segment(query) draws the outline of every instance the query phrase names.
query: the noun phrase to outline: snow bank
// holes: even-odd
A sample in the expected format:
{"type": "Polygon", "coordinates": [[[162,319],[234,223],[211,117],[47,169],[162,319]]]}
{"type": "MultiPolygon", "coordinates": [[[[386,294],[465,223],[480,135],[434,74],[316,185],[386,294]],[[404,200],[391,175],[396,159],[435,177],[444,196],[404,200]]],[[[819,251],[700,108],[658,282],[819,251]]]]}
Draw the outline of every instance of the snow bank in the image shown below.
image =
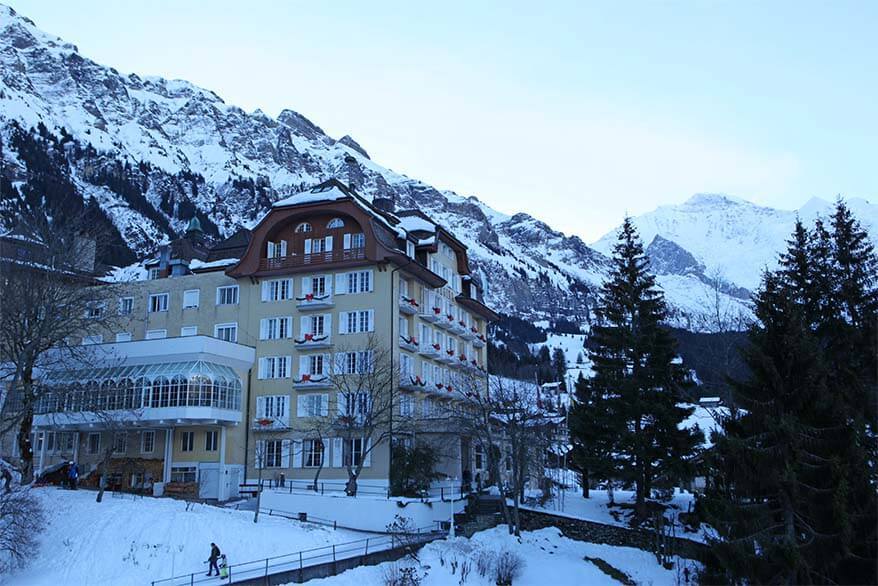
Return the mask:
{"type": "Polygon", "coordinates": [[[10,576],[0,577],[0,583],[23,586],[64,584],[93,585],[147,584],[151,581],[189,572],[205,572],[211,542],[216,542],[232,564],[360,538],[361,534],[262,515],[258,524],[253,524],[253,513],[197,504],[187,506],[187,502],[169,499],[116,497],[107,492],[103,503],[95,503],[95,492],[42,488],[33,491],[43,502],[49,520],[40,539],[40,547],[28,568],[10,576]]]}
{"type": "MultiPolygon", "coordinates": [[[[475,559],[481,554],[496,554],[503,551],[513,552],[524,560],[524,567],[520,576],[513,581],[516,586],[619,585],[618,581],[606,574],[586,558],[599,558],[631,577],[637,584],[673,585],[685,564],[693,575],[697,564],[688,560],[676,559],[676,569],[668,570],[658,564],[654,555],[639,549],[575,541],[562,536],[559,530],[552,528],[531,532],[523,532],[520,539],[508,535],[505,525],[475,534],[471,540],[461,538],[437,541],[426,545],[419,554],[419,563],[411,561],[399,561],[399,565],[414,565],[422,579],[421,586],[440,586],[463,583],[460,579],[460,568],[468,560],[471,568],[465,583],[469,586],[491,586],[495,583],[492,576],[481,577],[476,569],[475,559]]],[[[333,577],[308,582],[320,586],[360,586],[364,584],[382,584],[385,573],[392,564],[386,563],[375,566],[360,567],[333,577]]]]}

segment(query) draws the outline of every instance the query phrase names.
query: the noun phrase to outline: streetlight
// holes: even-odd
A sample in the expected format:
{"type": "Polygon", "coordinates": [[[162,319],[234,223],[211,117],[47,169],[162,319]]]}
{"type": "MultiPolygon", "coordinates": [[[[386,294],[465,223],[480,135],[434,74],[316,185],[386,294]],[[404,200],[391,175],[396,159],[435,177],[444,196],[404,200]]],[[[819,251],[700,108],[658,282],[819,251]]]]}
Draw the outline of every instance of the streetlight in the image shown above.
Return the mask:
{"type": "Polygon", "coordinates": [[[455,532],[454,511],[454,496],[453,491],[457,481],[456,477],[452,478],[452,483],[449,500],[451,504],[449,532],[449,538],[454,539],[456,536],[455,532]]]}

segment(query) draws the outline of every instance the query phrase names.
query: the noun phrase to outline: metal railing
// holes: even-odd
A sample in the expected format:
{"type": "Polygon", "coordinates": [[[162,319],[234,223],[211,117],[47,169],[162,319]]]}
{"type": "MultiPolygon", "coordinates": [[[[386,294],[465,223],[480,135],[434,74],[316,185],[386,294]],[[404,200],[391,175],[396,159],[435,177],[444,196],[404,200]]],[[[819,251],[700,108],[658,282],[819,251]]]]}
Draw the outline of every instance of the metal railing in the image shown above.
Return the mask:
{"type": "MultiPolygon", "coordinates": [[[[402,535],[379,535],[363,539],[329,545],[240,563],[227,566],[228,576],[222,579],[221,584],[230,584],[241,580],[265,577],[281,572],[301,570],[313,566],[367,555],[371,553],[393,549],[399,546],[411,546],[426,543],[445,534],[431,527],[415,529],[415,532],[402,535]]],[[[217,577],[207,577],[200,568],[200,571],[152,581],[150,585],[180,586],[207,583],[217,584],[217,577]]]]}
{"type": "Polygon", "coordinates": [[[310,253],[304,254],[294,253],[287,256],[267,258],[261,258],[259,261],[259,270],[269,270],[284,269],[288,268],[365,259],[365,248],[340,249],[336,249],[331,251],[310,253]]]}
{"type": "MultiPolygon", "coordinates": [[[[424,491],[415,497],[406,497],[391,494],[390,488],[384,485],[371,485],[358,482],[357,487],[357,496],[378,497],[388,499],[396,497],[403,498],[438,498],[442,500],[451,499],[460,500],[470,493],[469,489],[463,485],[434,487],[424,491]]],[[[290,494],[297,492],[325,495],[326,494],[345,494],[346,481],[319,481],[316,486],[313,481],[285,479],[282,483],[276,479],[263,479],[263,489],[267,488],[282,491],[286,490],[290,494]]]]}

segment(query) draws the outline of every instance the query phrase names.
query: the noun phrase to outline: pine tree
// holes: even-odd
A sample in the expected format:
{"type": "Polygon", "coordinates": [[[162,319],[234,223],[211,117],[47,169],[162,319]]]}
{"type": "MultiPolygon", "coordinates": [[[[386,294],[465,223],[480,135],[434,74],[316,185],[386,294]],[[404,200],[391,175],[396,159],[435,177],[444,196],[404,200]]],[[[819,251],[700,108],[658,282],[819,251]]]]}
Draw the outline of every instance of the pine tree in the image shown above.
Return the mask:
{"type": "Polygon", "coordinates": [[[646,503],[654,488],[670,485],[675,479],[689,472],[691,459],[701,438],[700,430],[680,429],[680,424],[693,410],[679,405],[687,377],[675,358],[674,343],[668,331],[662,324],[667,312],[663,296],[655,287],[655,278],[648,271],[648,261],[633,224],[626,218],[613,251],[610,277],[601,290],[597,311],[598,322],[592,329],[590,357],[594,365],[595,376],[577,390],[577,402],[571,413],[571,430],[583,461],[582,465],[598,477],[634,484],[636,488],[636,520],[642,520],[647,516],[646,503]]]}
{"type": "Polygon", "coordinates": [[[876,320],[876,257],[866,234],[841,201],[832,219],[831,233],[819,219],[810,233],[798,222],[777,271],[766,274],[755,304],[758,323],[751,329],[745,359],[751,373],[749,380],[733,383],[735,402],[744,410],[725,423],[725,435],[717,441],[715,458],[717,477],[705,502],[708,519],[724,539],[714,546],[715,560],[703,580],[760,583],[876,583],[876,518],[874,414],[876,348],[871,328],[876,320]]]}
{"type": "Polygon", "coordinates": [[[560,348],[556,348],[552,355],[552,365],[557,381],[564,381],[566,374],[566,357],[563,350],[560,348]]]}

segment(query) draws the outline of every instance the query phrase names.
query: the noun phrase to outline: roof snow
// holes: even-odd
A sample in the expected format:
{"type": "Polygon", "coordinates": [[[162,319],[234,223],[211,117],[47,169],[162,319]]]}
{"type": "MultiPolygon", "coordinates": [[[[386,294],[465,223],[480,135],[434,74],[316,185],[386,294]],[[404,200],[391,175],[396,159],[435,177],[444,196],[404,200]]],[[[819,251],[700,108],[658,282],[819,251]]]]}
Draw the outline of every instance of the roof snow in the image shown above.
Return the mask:
{"type": "Polygon", "coordinates": [[[422,218],[416,215],[400,216],[400,225],[409,232],[418,231],[435,232],[436,224],[422,218]]]}
{"type": "Polygon", "coordinates": [[[316,188],[298,193],[283,199],[276,201],[272,206],[273,208],[327,201],[333,201],[350,197],[336,186],[329,186],[321,189],[316,188]]]}

